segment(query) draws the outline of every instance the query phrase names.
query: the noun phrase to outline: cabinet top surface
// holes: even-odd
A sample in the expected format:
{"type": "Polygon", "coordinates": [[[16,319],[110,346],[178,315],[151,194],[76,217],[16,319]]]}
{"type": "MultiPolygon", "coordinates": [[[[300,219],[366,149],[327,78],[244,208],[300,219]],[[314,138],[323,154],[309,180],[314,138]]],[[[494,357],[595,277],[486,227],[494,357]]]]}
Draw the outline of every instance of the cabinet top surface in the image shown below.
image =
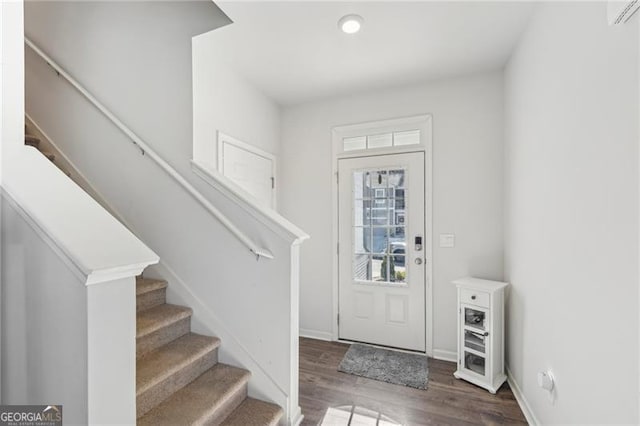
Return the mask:
{"type": "Polygon", "coordinates": [[[458,287],[464,287],[478,289],[482,289],[492,291],[501,289],[507,287],[509,284],[505,282],[501,282],[482,279],[471,277],[464,277],[451,281],[458,287]]]}

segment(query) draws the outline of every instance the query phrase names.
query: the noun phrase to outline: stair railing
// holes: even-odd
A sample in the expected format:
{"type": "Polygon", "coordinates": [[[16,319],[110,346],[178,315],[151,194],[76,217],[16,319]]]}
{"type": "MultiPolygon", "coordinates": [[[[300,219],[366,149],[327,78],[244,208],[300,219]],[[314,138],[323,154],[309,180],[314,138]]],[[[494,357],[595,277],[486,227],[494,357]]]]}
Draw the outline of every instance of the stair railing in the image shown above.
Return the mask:
{"type": "Polygon", "coordinates": [[[168,163],[99,101],[76,80],[29,39],[25,36],[25,44],[43,59],[57,74],[66,80],[104,115],[126,135],[131,139],[132,143],[140,149],[143,155],[147,155],[151,159],[163,170],[180,185],[213,216],[221,223],[240,241],[255,255],[257,260],[264,258],[273,259],[274,255],[267,249],[261,247],[257,244],[237,227],[221,212],[214,206],[168,163]]]}

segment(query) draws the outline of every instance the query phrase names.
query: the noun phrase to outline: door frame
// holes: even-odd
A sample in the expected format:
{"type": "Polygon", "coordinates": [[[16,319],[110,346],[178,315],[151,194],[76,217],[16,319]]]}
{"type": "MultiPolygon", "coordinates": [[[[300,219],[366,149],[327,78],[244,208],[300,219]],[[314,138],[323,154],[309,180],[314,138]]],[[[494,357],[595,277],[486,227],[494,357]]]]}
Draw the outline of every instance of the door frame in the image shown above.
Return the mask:
{"type": "Polygon", "coordinates": [[[339,337],[338,315],[339,311],[339,255],[338,251],[339,235],[338,189],[338,161],[342,159],[420,152],[424,153],[425,203],[424,210],[425,216],[424,233],[430,236],[428,242],[425,236],[424,255],[426,260],[425,275],[425,333],[426,355],[433,358],[433,245],[434,241],[433,232],[433,199],[432,138],[432,114],[422,114],[422,115],[336,126],[332,128],[332,247],[332,337],[333,341],[342,341],[339,337]],[[421,145],[410,145],[399,147],[368,149],[348,152],[342,152],[342,138],[362,132],[391,131],[404,130],[409,127],[421,130],[421,145]]]}

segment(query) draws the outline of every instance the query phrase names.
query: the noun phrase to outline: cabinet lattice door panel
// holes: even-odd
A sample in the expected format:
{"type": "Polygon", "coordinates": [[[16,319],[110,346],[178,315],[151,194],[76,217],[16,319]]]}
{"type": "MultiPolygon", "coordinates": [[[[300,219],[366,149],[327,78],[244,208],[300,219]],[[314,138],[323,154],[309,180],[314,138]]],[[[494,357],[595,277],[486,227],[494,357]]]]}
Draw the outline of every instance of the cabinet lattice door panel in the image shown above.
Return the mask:
{"type": "Polygon", "coordinates": [[[458,294],[458,367],[454,375],[457,379],[463,379],[495,393],[506,380],[506,376],[504,372],[504,289],[509,285],[506,283],[467,277],[459,279],[452,282],[457,286],[458,294]]]}

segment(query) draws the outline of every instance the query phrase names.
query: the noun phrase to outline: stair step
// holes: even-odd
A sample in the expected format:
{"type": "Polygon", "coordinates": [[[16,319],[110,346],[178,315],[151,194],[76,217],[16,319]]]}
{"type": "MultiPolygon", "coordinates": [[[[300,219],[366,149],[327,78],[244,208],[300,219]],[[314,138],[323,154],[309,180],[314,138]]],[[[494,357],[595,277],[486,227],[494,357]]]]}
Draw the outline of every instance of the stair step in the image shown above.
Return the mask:
{"type": "Polygon", "coordinates": [[[189,333],[151,352],[137,361],[136,370],[136,411],[139,418],[173,394],[192,382],[204,372],[216,365],[218,358],[218,348],[221,342],[218,338],[189,333]]]}
{"type": "Polygon", "coordinates": [[[32,135],[25,134],[25,145],[27,145],[32,146],[37,148],[41,142],[40,139],[32,135]]]}
{"type": "Polygon", "coordinates": [[[158,279],[146,278],[140,277],[136,277],[136,297],[144,294],[150,292],[160,289],[166,289],[168,285],[166,280],[158,279]]]}
{"type": "Polygon", "coordinates": [[[41,151],[44,156],[52,162],[56,161],[55,160],[55,154],[48,152],[41,151]]]}
{"type": "MultiPolygon", "coordinates": [[[[249,371],[222,364],[217,364],[188,385],[177,392],[137,421],[137,425],[154,425],[205,424],[218,425],[238,407],[247,396],[247,385],[250,375],[249,371]]],[[[244,423],[243,426],[253,425],[255,423],[244,423]]]]}
{"type": "Polygon", "coordinates": [[[247,425],[260,426],[276,426],[283,414],[283,410],[279,406],[259,400],[251,398],[247,398],[223,421],[222,426],[243,426],[247,425]]]}
{"type": "Polygon", "coordinates": [[[136,340],[136,354],[138,358],[184,335],[190,331],[190,321],[192,313],[192,308],[168,304],[163,304],[158,306],[142,311],[137,314],[136,328],[137,329],[136,340]]]}
{"type": "Polygon", "coordinates": [[[138,312],[166,303],[166,294],[167,282],[163,280],[142,278],[136,278],[136,307],[138,312]]]}

